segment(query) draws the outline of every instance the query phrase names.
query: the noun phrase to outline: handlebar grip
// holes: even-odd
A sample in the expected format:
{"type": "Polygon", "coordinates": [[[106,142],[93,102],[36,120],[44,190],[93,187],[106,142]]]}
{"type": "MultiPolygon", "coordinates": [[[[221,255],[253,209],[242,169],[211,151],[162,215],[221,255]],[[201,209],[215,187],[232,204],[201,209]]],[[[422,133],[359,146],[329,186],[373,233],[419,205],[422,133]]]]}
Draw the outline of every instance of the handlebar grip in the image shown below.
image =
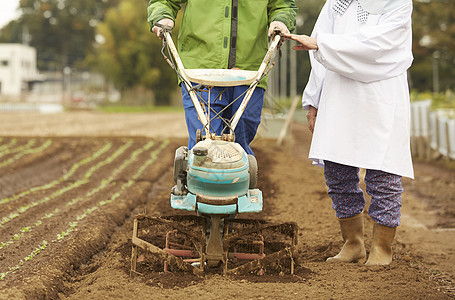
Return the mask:
{"type": "Polygon", "coordinates": [[[274,30],[274,34],[276,35],[280,35],[281,33],[281,31],[279,27],[275,27],[274,30]]]}
{"type": "Polygon", "coordinates": [[[153,25],[162,29],[160,30],[159,31],[159,38],[162,39],[164,38],[165,34],[166,33],[170,33],[172,31],[172,27],[167,25],[165,25],[161,24],[157,22],[153,25]]]}
{"type": "Polygon", "coordinates": [[[172,27],[170,26],[161,24],[157,22],[157,23],[154,24],[154,26],[162,28],[165,31],[170,32],[172,31],[172,27]]]}

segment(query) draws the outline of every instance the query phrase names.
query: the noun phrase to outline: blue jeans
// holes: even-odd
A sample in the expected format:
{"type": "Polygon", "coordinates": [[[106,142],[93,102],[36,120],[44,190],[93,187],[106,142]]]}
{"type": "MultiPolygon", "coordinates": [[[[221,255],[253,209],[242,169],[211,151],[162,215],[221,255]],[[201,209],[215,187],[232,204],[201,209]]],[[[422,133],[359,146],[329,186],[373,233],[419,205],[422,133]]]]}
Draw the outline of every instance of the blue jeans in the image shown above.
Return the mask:
{"type": "MultiPolygon", "coordinates": [[[[234,131],[235,135],[235,141],[241,145],[247,154],[254,154],[250,147],[250,144],[254,138],[261,120],[261,115],[264,97],[264,89],[260,88],[256,88],[234,131]]],[[[210,111],[210,119],[219,113],[231,103],[233,104],[221,113],[222,118],[230,120],[240,106],[243,96],[233,102],[238,97],[244,93],[248,88],[248,86],[237,86],[233,87],[213,87],[210,91],[210,106],[217,113],[210,111]]],[[[189,135],[188,148],[191,150],[196,143],[196,130],[200,129],[204,132],[202,123],[199,120],[194,106],[189,95],[186,90],[182,85],[183,106],[185,111],[185,117],[189,135]]],[[[214,132],[219,136],[224,129],[224,133],[230,133],[229,128],[225,128],[226,124],[217,118],[210,121],[210,132],[214,132]]],[[[198,96],[202,94],[202,98],[207,101],[209,93],[206,89],[202,93],[197,92],[198,96]]]]}

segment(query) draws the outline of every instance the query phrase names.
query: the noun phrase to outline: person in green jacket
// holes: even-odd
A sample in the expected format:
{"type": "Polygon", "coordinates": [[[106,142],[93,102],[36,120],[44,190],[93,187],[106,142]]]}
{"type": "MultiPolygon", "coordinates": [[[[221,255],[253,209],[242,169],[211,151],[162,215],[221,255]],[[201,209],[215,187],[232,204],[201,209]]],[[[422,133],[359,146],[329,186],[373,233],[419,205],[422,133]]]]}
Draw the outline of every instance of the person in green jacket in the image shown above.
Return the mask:
{"type": "MultiPolygon", "coordinates": [[[[226,0],[222,1],[208,0],[150,0],[148,7],[148,21],[150,25],[150,30],[159,36],[162,28],[154,25],[158,23],[173,28],[177,14],[183,4],[186,4],[179,32],[177,47],[184,67],[188,69],[227,69],[258,70],[268,48],[268,38],[277,27],[283,34],[294,30],[297,11],[294,0],[226,0]]],[[[249,154],[254,154],[249,145],[255,136],[261,117],[266,82],[264,79],[255,90],[235,130],[235,139],[245,150],[249,154]]],[[[210,94],[211,105],[218,113],[227,107],[223,112],[223,118],[230,119],[238,108],[243,97],[232,103],[237,98],[247,90],[249,86],[237,86],[235,87],[212,87],[210,94]]],[[[183,105],[189,135],[188,148],[191,149],[196,144],[196,130],[204,128],[198,119],[194,106],[186,90],[182,84],[183,105]]],[[[223,123],[214,121],[210,124],[219,135],[223,129],[223,123]]],[[[208,97],[208,92],[200,92],[206,101],[208,97]]]]}

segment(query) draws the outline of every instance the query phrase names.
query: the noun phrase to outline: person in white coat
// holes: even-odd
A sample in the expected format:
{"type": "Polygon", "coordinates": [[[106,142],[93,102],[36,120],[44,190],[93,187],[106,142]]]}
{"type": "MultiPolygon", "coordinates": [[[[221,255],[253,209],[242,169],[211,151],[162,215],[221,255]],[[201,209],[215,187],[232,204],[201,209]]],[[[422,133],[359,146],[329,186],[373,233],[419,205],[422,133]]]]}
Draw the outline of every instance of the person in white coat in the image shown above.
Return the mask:
{"type": "Polygon", "coordinates": [[[309,50],[312,68],[308,82],[303,94],[303,108],[307,111],[308,125],[313,134],[309,157],[316,164],[324,166],[324,173],[333,207],[340,224],[344,244],[338,255],[326,259],[331,262],[352,262],[365,259],[363,211],[366,202],[360,184],[359,168],[365,168],[366,192],[372,197],[368,212],[374,223],[372,244],[366,265],[389,265],[392,260],[392,245],[397,227],[400,223],[401,213],[402,176],[414,178],[410,149],[410,107],[407,71],[413,62],[411,21],[412,0],[327,0],[318,18],[311,36],[287,34],[287,37],[298,42],[294,50],[309,50]]]}

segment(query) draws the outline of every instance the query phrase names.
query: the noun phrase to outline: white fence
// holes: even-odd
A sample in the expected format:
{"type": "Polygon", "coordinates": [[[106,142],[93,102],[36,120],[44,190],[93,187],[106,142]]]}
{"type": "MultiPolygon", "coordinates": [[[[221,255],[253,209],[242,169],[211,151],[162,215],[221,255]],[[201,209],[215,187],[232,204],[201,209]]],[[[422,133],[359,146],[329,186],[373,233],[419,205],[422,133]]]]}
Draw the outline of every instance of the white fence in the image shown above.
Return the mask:
{"type": "Polygon", "coordinates": [[[411,139],[413,154],[414,156],[428,158],[431,156],[431,152],[434,151],[440,155],[455,160],[455,119],[449,117],[450,114],[454,115],[454,110],[445,109],[441,109],[434,111],[430,111],[431,100],[425,100],[411,103],[411,139]]]}

